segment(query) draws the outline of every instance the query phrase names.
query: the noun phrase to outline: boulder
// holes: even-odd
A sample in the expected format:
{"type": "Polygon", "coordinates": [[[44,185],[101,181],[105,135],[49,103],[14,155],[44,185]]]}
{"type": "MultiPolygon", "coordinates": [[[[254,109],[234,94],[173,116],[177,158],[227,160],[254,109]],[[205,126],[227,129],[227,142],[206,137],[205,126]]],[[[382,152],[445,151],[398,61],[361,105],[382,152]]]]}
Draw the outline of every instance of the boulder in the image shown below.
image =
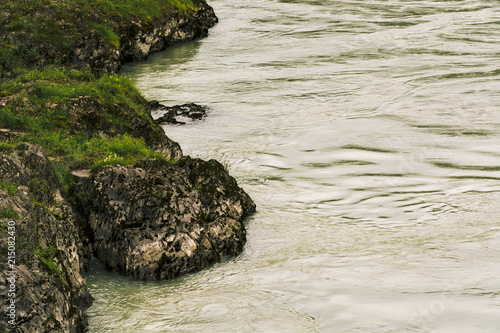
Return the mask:
{"type": "Polygon", "coordinates": [[[175,164],[166,161],[154,160],[141,160],[131,167],[109,166],[89,178],[86,184],[86,190],[92,199],[87,205],[89,213],[88,220],[93,233],[95,256],[109,269],[121,273],[134,279],[145,280],[157,280],[168,279],[199,270],[218,261],[225,256],[235,256],[243,250],[246,234],[243,219],[249,214],[255,211],[255,204],[224,169],[220,163],[214,160],[206,161],[184,157],[175,164]]]}

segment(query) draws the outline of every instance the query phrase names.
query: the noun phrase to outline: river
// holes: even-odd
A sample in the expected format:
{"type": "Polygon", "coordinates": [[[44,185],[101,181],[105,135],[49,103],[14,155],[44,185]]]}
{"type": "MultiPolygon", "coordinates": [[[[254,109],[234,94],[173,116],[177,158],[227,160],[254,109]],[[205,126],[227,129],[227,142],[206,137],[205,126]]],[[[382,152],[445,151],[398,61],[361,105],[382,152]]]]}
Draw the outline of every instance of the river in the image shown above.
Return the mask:
{"type": "Polygon", "coordinates": [[[146,97],[169,105],[194,102],[210,107],[206,120],[182,126],[165,126],[167,135],[182,145],[185,154],[206,159],[215,158],[227,165],[231,173],[256,202],[258,212],[247,220],[248,242],[242,255],[191,275],[165,282],[134,282],[105,271],[94,263],[87,278],[95,303],[88,311],[91,332],[500,332],[500,2],[483,0],[449,1],[316,0],[210,0],[220,20],[206,38],[171,48],[141,63],[125,66],[122,72],[131,76],[146,97]]]}

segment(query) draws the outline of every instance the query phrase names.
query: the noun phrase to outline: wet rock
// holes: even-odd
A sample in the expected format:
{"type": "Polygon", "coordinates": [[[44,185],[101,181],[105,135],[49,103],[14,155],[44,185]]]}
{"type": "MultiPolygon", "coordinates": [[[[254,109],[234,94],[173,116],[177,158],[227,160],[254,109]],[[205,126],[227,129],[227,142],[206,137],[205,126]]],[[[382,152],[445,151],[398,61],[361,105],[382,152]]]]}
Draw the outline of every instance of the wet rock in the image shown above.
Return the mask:
{"type": "Polygon", "coordinates": [[[171,106],[166,106],[161,104],[157,101],[150,101],[150,107],[152,112],[155,112],[163,114],[159,118],[155,119],[155,123],[159,125],[170,124],[185,124],[187,121],[200,120],[206,117],[206,113],[207,107],[203,106],[193,103],[171,106]]]}
{"type": "Polygon", "coordinates": [[[93,233],[95,255],[107,268],[139,280],[156,280],[173,278],[188,273],[197,271],[219,260],[225,256],[235,256],[242,251],[246,238],[246,232],[242,219],[255,210],[255,204],[218,162],[212,160],[208,162],[183,156],[174,166],[167,161],[151,160],[141,160],[131,167],[118,166],[105,168],[88,179],[87,188],[92,199],[88,206],[89,215],[88,220],[93,233]]]}

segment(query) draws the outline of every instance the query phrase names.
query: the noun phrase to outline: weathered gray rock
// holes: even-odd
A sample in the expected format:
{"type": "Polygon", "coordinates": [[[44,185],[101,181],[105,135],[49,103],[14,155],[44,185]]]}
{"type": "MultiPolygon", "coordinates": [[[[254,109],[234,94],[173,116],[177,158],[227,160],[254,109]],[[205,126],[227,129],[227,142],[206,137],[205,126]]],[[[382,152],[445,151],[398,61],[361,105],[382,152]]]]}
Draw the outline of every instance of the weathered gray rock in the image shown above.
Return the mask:
{"type": "Polygon", "coordinates": [[[139,22],[132,22],[124,29],[121,38],[120,56],[123,62],[133,62],[145,60],[149,54],[163,50],[168,46],[191,40],[198,37],[203,37],[208,35],[208,29],[216,24],[218,20],[212,8],[203,0],[192,1],[198,9],[195,13],[183,14],[179,12],[173,13],[169,15],[161,21],[147,24],[139,22]]]}
{"type": "MultiPolygon", "coordinates": [[[[0,34],[0,41],[7,45],[22,45],[23,52],[35,51],[36,56],[32,61],[32,65],[42,67],[48,64],[56,63],[80,69],[89,69],[98,73],[117,73],[123,63],[144,60],[152,53],[160,51],[171,45],[188,41],[208,35],[208,29],[216,24],[218,20],[212,8],[203,0],[192,0],[197,10],[191,9],[182,12],[173,7],[170,12],[163,13],[162,17],[151,20],[135,20],[123,21],[114,18],[104,17],[98,12],[89,12],[85,18],[77,15],[71,16],[77,26],[87,26],[89,21],[109,24],[110,28],[119,40],[113,41],[108,40],[88,29],[84,31],[75,30],[66,30],[67,43],[42,42],[38,36],[28,29],[12,29],[9,25],[7,12],[5,17],[0,17],[0,26],[7,25],[10,29],[0,34]]],[[[44,17],[62,27],[68,29],[65,20],[60,18],[59,13],[48,5],[31,9],[30,16],[44,17]]],[[[0,76],[9,77],[13,75],[12,69],[6,70],[2,69],[0,76]]]]}
{"type": "Polygon", "coordinates": [[[218,20],[212,8],[203,0],[193,0],[197,10],[184,13],[177,11],[167,13],[162,19],[152,22],[130,21],[127,25],[115,27],[120,40],[119,48],[89,36],[83,38],[73,50],[70,62],[73,67],[82,68],[91,68],[100,72],[117,72],[123,63],[146,60],[149,54],[163,50],[168,46],[192,40],[199,37],[208,36],[208,29],[216,24],[218,20]]]}
{"type": "MultiPolygon", "coordinates": [[[[50,163],[41,146],[25,144],[24,150],[0,155],[0,179],[13,188],[17,187],[16,193],[0,190],[0,210],[11,217],[2,219],[0,235],[0,250],[5,251],[9,238],[6,227],[8,219],[15,221],[16,253],[16,288],[17,332],[83,332],[86,325],[86,317],[83,311],[93,302],[82,274],[87,265],[90,254],[77,225],[76,217],[70,205],[61,195],[58,180],[50,163]]],[[[3,309],[9,299],[6,281],[8,277],[7,261],[3,260],[0,263],[0,303],[3,309]]],[[[5,316],[0,316],[0,327],[7,325],[5,316]]],[[[8,257],[2,251],[2,258],[8,257]]]]}
{"type": "Polygon", "coordinates": [[[109,269],[140,280],[156,280],[173,278],[188,273],[197,271],[219,260],[224,256],[234,256],[242,251],[246,238],[246,234],[243,222],[243,218],[255,210],[255,204],[218,162],[213,160],[207,162],[185,156],[174,165],[166,161],[150,160],[140,161],[131,167],[107,167],[91,177],[87,183],[87,191],[90,191],[92,200],[88,205],[89,215],[88,219],[93,232],[95,255],[109,269]]]}

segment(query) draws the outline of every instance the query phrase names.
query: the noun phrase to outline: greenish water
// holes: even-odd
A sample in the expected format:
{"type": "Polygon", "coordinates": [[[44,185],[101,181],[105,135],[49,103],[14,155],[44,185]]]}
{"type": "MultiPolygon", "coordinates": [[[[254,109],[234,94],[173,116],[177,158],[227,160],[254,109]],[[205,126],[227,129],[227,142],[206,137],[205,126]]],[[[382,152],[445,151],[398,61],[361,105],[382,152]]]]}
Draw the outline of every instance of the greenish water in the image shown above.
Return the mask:
{"type": "Polygon", "coordinates": [[[172,281],[157,283],[132,282],[93,266],[87,280],[96,303],[89,311],[90,332],[500,332],[500,91],[500,2],[483,0],[453,1],[331,1],[211,0],[220,21],[207,38],[154,55],[148,61],[125,67],[123,71],[132,76],[147,98],[170,104],[194,102],[210,106],[207,120],[185,126],[166,126],[166,133],[193,156],[218,159],[230,165],[230,172],[258,204],[258,212],[247,221],[248,242],[243,255],[198,273],[172,281]]]}

